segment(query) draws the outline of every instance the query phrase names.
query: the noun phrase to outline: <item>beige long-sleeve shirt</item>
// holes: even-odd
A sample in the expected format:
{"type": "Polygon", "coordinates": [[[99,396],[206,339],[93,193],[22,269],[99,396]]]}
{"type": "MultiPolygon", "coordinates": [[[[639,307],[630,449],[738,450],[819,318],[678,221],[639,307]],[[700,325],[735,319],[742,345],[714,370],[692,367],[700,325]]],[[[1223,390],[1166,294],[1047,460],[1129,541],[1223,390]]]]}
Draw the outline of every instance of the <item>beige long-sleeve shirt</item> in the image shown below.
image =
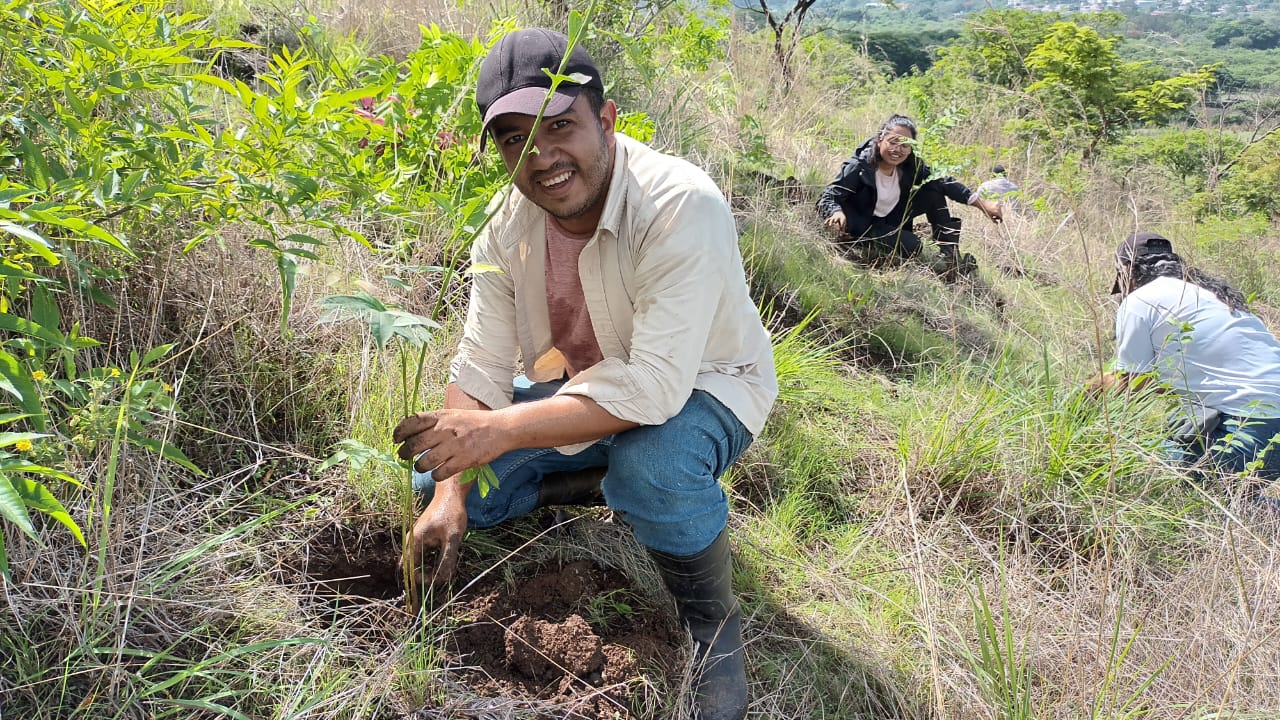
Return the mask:
{"type": "MultiPolygon", "coordinates": [[[[695,388],[705,390],[725,405],[754,436],[760,432],[778,392],[769,337],[748,292],[733,219],[719,188],[702,170],[684,160],[663,154],[617,133],[616,155],[605,207],[598,228],[579,256],[579,272],[590,317],[604,360],[569,379],[558,393],[587,396],[617,418],[645,425],[659,425],[679,413],[695,388]]],[[[451,365],[451,379],[466,393],[494,409],[510,406],[517,361],[523,361],[525,374],[534,382],[556,380],[564,376],[564,363],[553,346],[545,295],[545,212],[513,189],[473,246],[472,261],[476,267],[463,339],[451,365]]],[[[560,448],[565,453],[578,452],[589,444],[560,448]]]]}

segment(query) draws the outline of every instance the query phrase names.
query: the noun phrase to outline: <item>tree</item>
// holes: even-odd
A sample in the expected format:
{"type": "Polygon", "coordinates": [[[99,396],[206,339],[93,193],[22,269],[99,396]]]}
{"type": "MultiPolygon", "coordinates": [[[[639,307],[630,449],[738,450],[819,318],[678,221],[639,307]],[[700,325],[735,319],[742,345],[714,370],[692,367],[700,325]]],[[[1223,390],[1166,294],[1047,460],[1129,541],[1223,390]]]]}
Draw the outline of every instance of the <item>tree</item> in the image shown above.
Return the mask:
{"type": "Polygon", "coordinates": [[[915,69],[919,71],[927,70],[934,62],[936,47],[957,37],[955,31],[945,30],[907,31],[889,30],[868,32],[863,35],[854,34],[846,37],[846,41],[857,47],[865,46],[867,55],[877,61],[886,62],[891,65],[894,75],[904,75],[915,69]]]}
{"type": "Polygon", "coordinates": [[[818,0],[795,0],[786,12],[779,17],[777,8],[770,8],[768,0],[757,0],[759,9],[749,5],[735,5],[740,9],[759,14],[766,22],[774,34],[774,56],[780,70],[785,88],[789,88],[794,79],[794,69],[792,63],[794,52],[801,38],[800,29],[807,14],[818,0]]]}
{"type": "Polygon", "coordinates": [[[1100,142],[1114,140],[1132,121],[1161,122],[1182,111],[1194,100],[1198,92],[1206,90],[1213,84],[1216,66],[1205,67],[1195,72],[1172,77],[1164,77],[1145,62],[1122,63],[1115,49],[1120,40],[1119,36],[1102,36],[1095,29],[1070,22],[1059,22],[1051,26],[1049,34],[1027,57],[1025,63],[1035,80],[1026,91],[1040,101],[1051,125],[1065,124],[1081,131],[1090,141],[1085,155],[1092,156],[1100,142]]]}
{"type": "Polygon", "coordinates": [[[974,14],[957,40],[942,49],[929,79],[936,87],[976,82],[1010,91],[1004,96],[1019,106],[1020,118],[1012,123],[1016,131],[1066,142],[1085,142],[1084,155],[1095,156],[1099,144],[1114,142],[1136,123],[1162,123],[1180,114],[1202,93],[1210,90],[1221,67],[1216,65],[1174,76],[1148,62],[1124,62],[1117,51],[1122,39],[1115,31],[1124,18],[1115,12],[1065,17],[1056,13],[1036,13],[1020,10],[988,10],[974,14]]]}

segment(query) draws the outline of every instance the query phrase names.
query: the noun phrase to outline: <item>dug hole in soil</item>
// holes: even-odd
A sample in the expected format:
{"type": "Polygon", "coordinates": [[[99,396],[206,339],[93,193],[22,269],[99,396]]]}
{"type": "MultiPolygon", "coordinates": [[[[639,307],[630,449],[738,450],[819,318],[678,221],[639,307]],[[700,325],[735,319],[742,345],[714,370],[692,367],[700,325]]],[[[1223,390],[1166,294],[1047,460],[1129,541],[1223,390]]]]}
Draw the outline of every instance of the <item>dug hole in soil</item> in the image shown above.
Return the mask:
{"type": "MultiPolygon", "coordinates": [[[[479,698],[510,700],[535,714],[520,717],[604,719],[650,717],[642,708],[655,706],[680,683],[688,641],[665,594],[641,589],[622,572],[583,558],[564,563],[553,560],[516,562],[479,577],[487,568],[468,563],[465,550],[454,588],[465,588],[451,599],[438,620],[452,627],[443,640],[444,666],[465,691],[479,698]]],[[[308,543],[303,571],[316,587],[317,610],[362,616],[360,624],[367,626],[372,603],[384,605],[388,611],[403,603],[398,531],[361,532],[333,526],[308,543]]],[[[373,616],[400,626],[408,625],[402,612],[373,612],[373,616]]],[[[538,539],[539,544],[564,543],[559,537],[538,539]]]]}

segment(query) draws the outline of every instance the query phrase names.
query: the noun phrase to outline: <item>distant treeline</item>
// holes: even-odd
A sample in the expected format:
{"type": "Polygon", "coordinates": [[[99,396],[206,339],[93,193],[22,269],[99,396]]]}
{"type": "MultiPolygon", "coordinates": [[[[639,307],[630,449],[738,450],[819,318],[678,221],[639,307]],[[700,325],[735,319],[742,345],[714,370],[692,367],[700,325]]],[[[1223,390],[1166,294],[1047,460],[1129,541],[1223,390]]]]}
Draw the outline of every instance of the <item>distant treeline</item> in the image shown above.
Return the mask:
{"type": "MultiPolygon", "coordinates": [[[[1149,60],[1172,71],[1219,62],[1225,63],[1219,78],[1219,90],[1251,90],[1280,88],[1280,0],[1259,5],[1275,9],[1256,12],[1245,19],[1189,14],[1153,14],[1114,15],[1124,19],[1113,27],[1115,32],[1126,40],[1118,49],[1127,59],[1149,60]]],[[[899,13],[864,7],[867,18],[856,24],[836,19],[849,14],[841,11],[830,12],[827,19],[834,20],[834,33],[851,46],[863,51],[888,72],[900,76],[929,69],[938,58],[938,49],[957,40],[965,27],[965,21],[954,17],[944,22],[924,22],[905,8],[899,13]]],[[[1049,13],[1034,13],[1081,19],[1092,16],[1049,13]]],[[[966,5],[961,2],[941,4],[966,5]]]]}

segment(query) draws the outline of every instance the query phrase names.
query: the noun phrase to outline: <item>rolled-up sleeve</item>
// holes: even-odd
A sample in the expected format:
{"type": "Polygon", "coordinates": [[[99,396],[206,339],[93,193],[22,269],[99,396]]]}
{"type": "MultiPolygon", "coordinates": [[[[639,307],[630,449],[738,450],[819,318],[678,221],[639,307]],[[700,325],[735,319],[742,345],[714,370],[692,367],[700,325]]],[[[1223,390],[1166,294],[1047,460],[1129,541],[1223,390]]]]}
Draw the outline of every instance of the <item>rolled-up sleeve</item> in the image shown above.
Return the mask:
{"type": "Polygon", "coordinates": [[[518,350],[518,337],[516,325],[515,289],[509,261],[494,236],[486,228],[472,246],[472,282],[469,307],[462,340],[450,366],[450,381],[456,383],[463,392],[494,409],[506,407],[512,403],[512,382],[518,350]]]}
{"type": "Polygon", "coordinates": [[[732,217],[719,191],[708,184],[689,183],[680,185],[658,200],[659,208],[644,236],[637,256],[633,322],[629,359],[609,358],[574,376],[559,392],[588,396],[615,417],[644,425],[662,424],[678,413],[690,397],[703,360],[716,311],[725,296],[724,287],[740,264],[737,258],[737,237],[732,217]]]}

